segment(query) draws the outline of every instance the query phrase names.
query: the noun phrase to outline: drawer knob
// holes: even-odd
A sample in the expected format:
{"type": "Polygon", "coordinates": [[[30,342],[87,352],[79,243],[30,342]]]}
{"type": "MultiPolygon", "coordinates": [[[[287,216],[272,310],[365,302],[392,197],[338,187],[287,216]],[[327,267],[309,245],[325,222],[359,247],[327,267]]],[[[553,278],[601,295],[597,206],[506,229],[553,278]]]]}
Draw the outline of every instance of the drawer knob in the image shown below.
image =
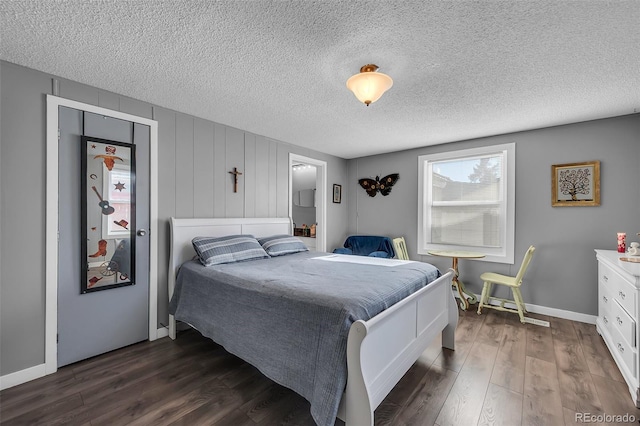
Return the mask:
{"type": "Polygon", "coordinates": [[[624,299],[625,299],[626,295],[623,291],[619,291],[618,293],[621,298],[624,299]]]}
{"type": "Polygon", "coordinates": [[[608,281],[608,277],[605,275],[603,275],[603,277],[604,281],[608,281]]]}
{"type": "Polygon", "coordinates": [[[624,347],[620,344],[622,343],[618,343],[617,348],[618,346],[619,351],[622,353],[624,353],[624,347]]]}
{"type": "Polygon", "coordinates": [[[623,322],[619,316],[617,318],[616,316],[616,320],[620,326],[621,325],[622,325],[623,322]]]}

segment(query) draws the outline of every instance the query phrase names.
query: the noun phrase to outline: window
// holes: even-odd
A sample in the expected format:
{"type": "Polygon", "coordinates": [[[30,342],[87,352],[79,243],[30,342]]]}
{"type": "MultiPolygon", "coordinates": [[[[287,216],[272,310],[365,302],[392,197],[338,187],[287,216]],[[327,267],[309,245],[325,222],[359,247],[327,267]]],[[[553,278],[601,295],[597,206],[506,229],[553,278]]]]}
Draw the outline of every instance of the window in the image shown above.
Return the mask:
{"type": "Polygon", "coordinates": [[[429,155],[419,156],[419,171],[418,254],[425,254],[432,249],[459,250],[482,252],[487,256],[483,260],[514,264],[515,184],[515,143],[486,147],[429,155]]]}

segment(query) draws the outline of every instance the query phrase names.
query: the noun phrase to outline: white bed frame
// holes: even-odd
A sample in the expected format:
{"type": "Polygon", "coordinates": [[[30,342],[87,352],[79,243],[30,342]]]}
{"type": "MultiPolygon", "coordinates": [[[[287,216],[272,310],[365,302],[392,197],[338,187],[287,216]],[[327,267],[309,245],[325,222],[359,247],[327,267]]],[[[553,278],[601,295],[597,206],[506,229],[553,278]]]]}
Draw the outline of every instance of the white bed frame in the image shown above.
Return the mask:
{"type": "MultiPolygon", "coordinates": [[[[451,287],[451,280],[454,272],[450,269],[447,273],[433,282],[367,321],[357,320],[350,328],[347,345],[347,357],[348,377],[346,390],[341,401],[338,416],[349,426],[374,425],[374,411],[381,402],[438,334],[442,332],[442,346],[453,350],[458,316],[457,307],[451,287]]],[[[171,218],[171,250],[169,268],[169,299],[173,294],[177,269],[184,262],[191,259],[195,254],[190,240],[197,236],[221,236],[235,234],[251,234],[257,237],[292,233],[291,222],[288,218],[236,218],[214,219],[181,219],[171,218]]],[[[170,314],[169,333],[171,339],[176,339],[176,320],[170,314]]]]}

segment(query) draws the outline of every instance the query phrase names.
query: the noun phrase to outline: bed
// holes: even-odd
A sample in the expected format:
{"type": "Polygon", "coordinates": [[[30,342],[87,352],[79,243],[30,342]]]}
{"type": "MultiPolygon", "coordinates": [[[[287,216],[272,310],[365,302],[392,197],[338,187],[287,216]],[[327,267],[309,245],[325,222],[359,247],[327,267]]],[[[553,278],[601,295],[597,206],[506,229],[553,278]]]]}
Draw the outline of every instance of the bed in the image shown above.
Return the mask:
{"type": "Polygon", "coordinates": [[[310,401],[312,418],[320,425],[333,424],[337,415],[349,426],[373,425],[375,409],[437,335],[442,332],[442,346],[454,350],[454,335],[458,319],[458,311],[451,288],[452,270],[434,275],[432,266],[418,262],[305,252],[207,268],[193,259],[195,254],[191,241],[198,236],[221,237],[231,235],[249,234],[258,237],[292,233],[289,218],[172,219],[169,276],[170,319],[169,332],[171,339],[176,339],[176,319],[188,324],[256,367],[269,378],[295,391],[310,401]]]}

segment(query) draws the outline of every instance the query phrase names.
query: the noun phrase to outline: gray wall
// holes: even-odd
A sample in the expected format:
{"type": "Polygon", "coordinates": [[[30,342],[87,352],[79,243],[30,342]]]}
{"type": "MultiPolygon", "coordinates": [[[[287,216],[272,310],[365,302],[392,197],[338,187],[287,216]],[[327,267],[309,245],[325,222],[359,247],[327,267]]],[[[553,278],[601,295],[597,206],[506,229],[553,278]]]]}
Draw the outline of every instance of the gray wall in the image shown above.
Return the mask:
{"type": "MultiPolygon", "coordinates": [[[[288,217],[288,156],[291,152],[328,162],[327,215],[327,247],[340,245],[346,233],[347,203],[332,204],[332,183],[346,184],[347,166],[346,160],[320,153],[170,110],[71,81],[60,79],[60,96],[65,98],[157,120],[159,124],[159,150],[158,323],[167,324],[167,275],[170,217],[288,217]],[[236,167],[244,174],[240,177],[238,192],[233,192],[232,178],[227,172],[236,167]]],[[[0,65],[0,180],[1,184],[0,221],[0,376],[44,363],[45,283],[45,229],[46,95],[51,93],[53,76],[2,61],[0,65]]]]}
{"type": "Polygon", "coordinates": [[[460,276],[469,289],[477,294],[481,292],[480,273],[488,271],[514,275],[528,246],[534,244],[537,249],[522,289],[523,297],[527,303],[592,315],[597,315],[597,269],[594,248],[616,250],[616,232],[627,232],[627,243],[640,240],[636,233],[640,232],[640,114],[626,116],[460,142],[350,160],[348,174],[349,189],[354,194],[348,206],[349,218],[348,233],[378,234],[405,237],[411,258],[432,263],[441,268],[449,268],[451,260],[417,255],[418,155],[512,142],[516,143],[516,224],[515,237],[516,265],[460,260],[460,276]],[[601,160],[601,205],[597,207],[551,207],[551,165],[591,160],[601,160]],[[389,196],[371,198],[358,185],[356,179],[399,172],[401,177],[389,196]]]}

